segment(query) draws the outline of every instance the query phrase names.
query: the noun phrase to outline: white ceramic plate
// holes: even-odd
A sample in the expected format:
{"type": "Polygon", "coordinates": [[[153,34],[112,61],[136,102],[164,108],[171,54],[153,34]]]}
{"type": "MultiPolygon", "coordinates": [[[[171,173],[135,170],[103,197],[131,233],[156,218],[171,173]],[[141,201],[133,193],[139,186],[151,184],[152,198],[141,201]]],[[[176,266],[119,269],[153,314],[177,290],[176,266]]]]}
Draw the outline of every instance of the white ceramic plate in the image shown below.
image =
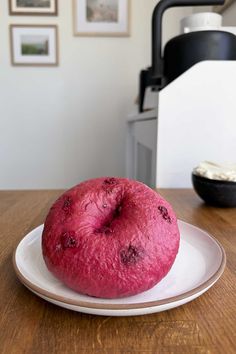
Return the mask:
{"type": "Polygon", "coordinates": [[[41,237],[43,225],[35,229],[25,236],[19,244],[14,254],[13,261],[15,270],[18,277],[23,284],[37,295],[48,301],[65,308],[76,311],[92,314],[110,316],[130,316],[146,314],[164,311],[184,304],[198,297],[210,288],[219,278],[223,272],[226,262],[226,258],[224,250],[218,242],[206,232],[196,227],[178,220],[181,236],[180,249],[175,262],[171,270],[165,278],[157,285],[151,289],[138,295],[126,298],[109,300],[95,298],[78,294],[65,286],[48,271],[42,258],[41,245],[41,237]]]}

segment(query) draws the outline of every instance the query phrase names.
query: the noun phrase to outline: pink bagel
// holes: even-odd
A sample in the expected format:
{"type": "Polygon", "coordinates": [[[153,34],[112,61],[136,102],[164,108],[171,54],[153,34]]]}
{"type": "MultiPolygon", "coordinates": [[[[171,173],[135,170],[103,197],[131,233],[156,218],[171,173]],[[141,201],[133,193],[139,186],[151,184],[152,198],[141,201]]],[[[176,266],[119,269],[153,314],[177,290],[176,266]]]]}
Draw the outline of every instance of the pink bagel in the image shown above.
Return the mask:
{"type": "Polygon", "coordinates": [[[42,239],[42,249],[45,262],[49,270],[66,285],[79,293],[102,298],[116,298],[134,295],[152,288],[168,273],[178,253],[180,237],[176,217],[170,205],[161,196],[145,185],[139,182],[122,178],[107,178],[92,179],[76,186],[63,194],[53,205],[46,219],[42,239]]]}

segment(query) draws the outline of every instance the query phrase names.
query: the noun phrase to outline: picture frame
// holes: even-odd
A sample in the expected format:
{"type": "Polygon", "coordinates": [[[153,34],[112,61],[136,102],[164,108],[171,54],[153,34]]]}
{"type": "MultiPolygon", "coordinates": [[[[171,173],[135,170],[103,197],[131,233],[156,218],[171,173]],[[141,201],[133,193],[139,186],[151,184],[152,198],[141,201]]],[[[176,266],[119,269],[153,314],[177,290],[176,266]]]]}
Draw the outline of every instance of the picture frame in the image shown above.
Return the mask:
{"type": "Polygon", "coordinates": [[[58,0],[8,0],[9,2],[9,14],[11,15],[36,16],[57,16],[58,14],[58,0]]]}
{"type": "Polygon", "coordinates": [[[10,26],[10,42],[11,58],[11,62],[13,66],[58,66],[59,62],[58,39],[58,29],[56,25],[24,25],[14,24],[10,26]]]}
{"type": "Polygon", "coordinates": [[[213,12],[216,12],[221,14],[236,1],[234,0],[226,0],[224,4],[225,5],[219,6],[213,6],[213,12]]]}
{"type": "Polygon", "coordinates": [[[130,35],[130,15],[131,9],[130,0],[73,0],[74,26],[74,36],[92,36],[115,37],[124,37],[130,35]]]}

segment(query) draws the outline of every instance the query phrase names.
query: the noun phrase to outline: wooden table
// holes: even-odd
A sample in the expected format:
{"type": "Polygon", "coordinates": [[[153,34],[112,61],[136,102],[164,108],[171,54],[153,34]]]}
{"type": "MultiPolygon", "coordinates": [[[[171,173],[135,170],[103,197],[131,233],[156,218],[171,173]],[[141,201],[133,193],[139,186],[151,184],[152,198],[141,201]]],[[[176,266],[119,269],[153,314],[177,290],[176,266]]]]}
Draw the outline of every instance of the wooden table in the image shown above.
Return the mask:
{"type": "Polygon", "coordinates": [[[230,354],[236,354],[236,209],[219,209],[208,207],[190,190],[162,190],[161,194],[171,202],[179,218],[205,229],[214,235],[224,246],[227,256],[227,267],[221,279],[206,293],[197,299],[181,307],[168,311],[156,314],[137,317],[102,317],[82,314],[63,309],[53,305],[39,298],[26,289],[18,280],[14,272],[12,264],[12,252],[22,237],[32,229],[43,222],[49,207],[61,192],[57,191],[28,191],[0,192],[0,315],[0,352],[8,354],[17,353],[34,353],[45,354],[49,353],[88,354],[92,353],[101,354],[129,354],[133,353],[146,354],[169,354],[173,353],[184,354],[215,354],[219,353],[230,354]]]}

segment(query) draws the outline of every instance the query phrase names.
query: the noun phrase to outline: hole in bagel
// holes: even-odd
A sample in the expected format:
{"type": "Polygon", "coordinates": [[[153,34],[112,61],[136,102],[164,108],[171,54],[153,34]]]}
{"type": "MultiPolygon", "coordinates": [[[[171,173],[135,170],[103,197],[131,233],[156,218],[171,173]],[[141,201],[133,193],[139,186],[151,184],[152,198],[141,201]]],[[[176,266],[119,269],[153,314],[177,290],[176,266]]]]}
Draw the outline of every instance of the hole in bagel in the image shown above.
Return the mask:
{"type": "Polygon", "coordinates": [[[122,204],[120,203],[118,203],[114,209],[110,210],[108,216],[107,214],[103,220],[102,219],[99,226],[95,228],[95,233],[104,233],[107,235],[113,233],[113,222],[120,217],[122,209],[122,204]]]}

